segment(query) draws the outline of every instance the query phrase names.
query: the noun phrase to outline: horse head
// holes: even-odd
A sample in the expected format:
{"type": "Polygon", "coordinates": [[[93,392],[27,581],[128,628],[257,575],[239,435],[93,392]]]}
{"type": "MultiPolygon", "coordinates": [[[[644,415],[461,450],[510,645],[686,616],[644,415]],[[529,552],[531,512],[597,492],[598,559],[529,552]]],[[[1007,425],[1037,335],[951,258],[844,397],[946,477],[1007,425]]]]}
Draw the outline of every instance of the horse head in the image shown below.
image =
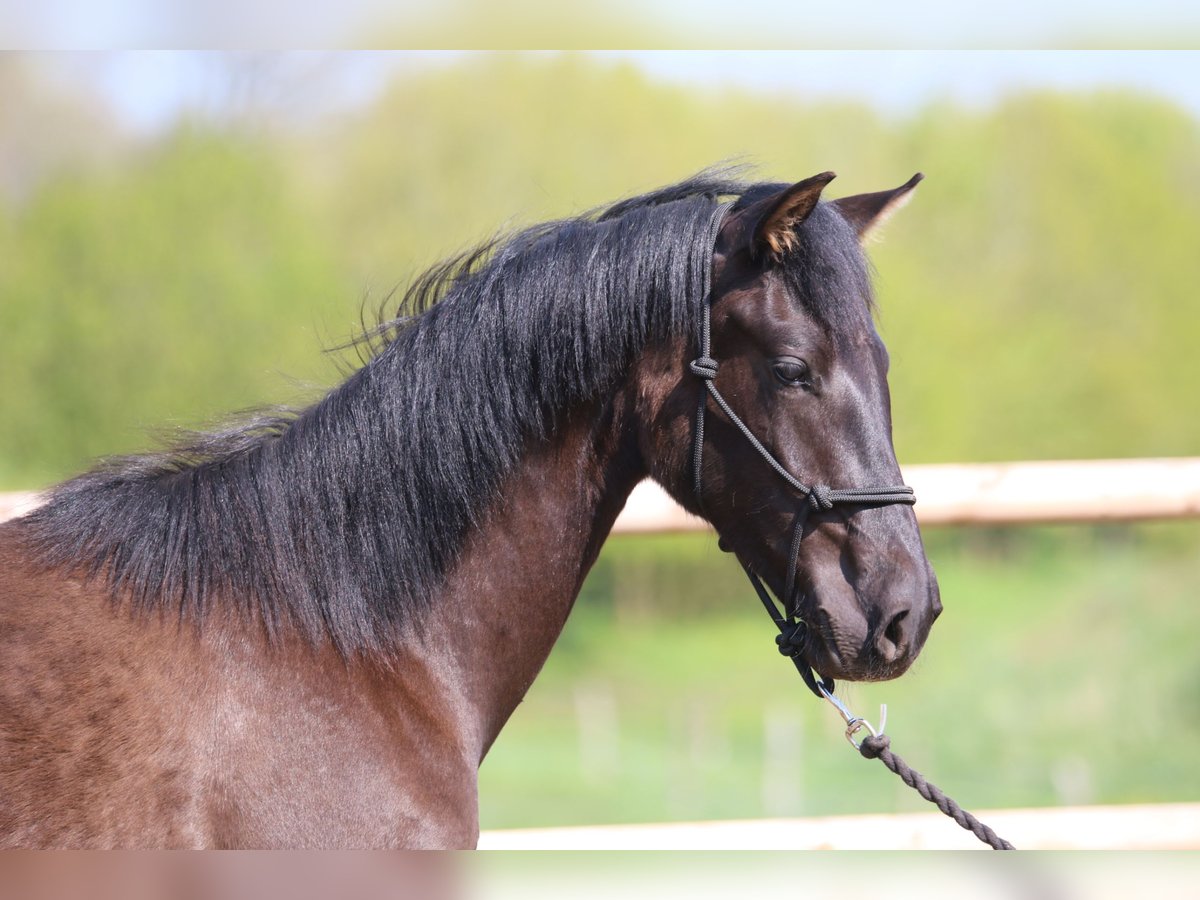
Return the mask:
{"type": "Polygon", "coordinates": [[[672,362],[655,366],[661,404],[653,421],[667,426],[647,434],[652,472],[684,506],[706,517],[742,564],[773,591],[789,616],[804,624],[800,653],[805,663],[826,679],[879,680],[900,676],[916,658],[941,608],[938,589],[911,506],[911,493],[902,484],[892,440],[887,352],[875,327],[868,266],[860,245],[869,232],[906,200],[921,176],[894,190],[820,203],[821,191],[834,175],[825,173],[792,185],[756,185],[715,221],[710,293],[698,360],[696,342],[676,349],[672,362]],[[675,374],[663,379],[663,365],[675,374]]]}

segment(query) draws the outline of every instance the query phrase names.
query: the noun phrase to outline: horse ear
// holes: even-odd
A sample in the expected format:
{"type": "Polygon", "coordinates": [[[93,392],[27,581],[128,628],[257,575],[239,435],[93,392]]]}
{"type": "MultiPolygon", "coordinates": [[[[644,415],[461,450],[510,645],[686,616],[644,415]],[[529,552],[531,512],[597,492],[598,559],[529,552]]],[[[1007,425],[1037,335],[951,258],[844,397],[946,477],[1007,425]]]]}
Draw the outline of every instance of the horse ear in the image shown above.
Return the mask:
{"type": "Polygon", "coordinates": [[[825,186],[836,176],[833,172],[825,172],[799,182],[781,192],[756,202],[745,211],[745,221],[753,223],[751,245],[754,254],[765,253],[777,259],[796,245],[795,227],[805,220],[815,207],[825,186]]]}
{"type": "Polygon", "coordinates": [[[916,173],[908,182],[895,189],[840,198],[832,202],[846,221],[854,228],[861,243],[865,243],[872,233],[911,198],[911,192],[924,177],[922,173],[916,173]]]}

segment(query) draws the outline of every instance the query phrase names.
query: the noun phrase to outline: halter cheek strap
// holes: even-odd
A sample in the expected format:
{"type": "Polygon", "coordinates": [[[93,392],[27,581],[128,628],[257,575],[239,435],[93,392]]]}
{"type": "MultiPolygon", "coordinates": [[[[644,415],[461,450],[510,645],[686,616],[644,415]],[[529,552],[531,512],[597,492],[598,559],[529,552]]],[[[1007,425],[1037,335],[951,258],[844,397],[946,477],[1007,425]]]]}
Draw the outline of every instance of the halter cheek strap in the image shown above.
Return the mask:
{"type": "MultiPolygon", "coordinates": [[[[702,477],[706,411],[710,397],[765,461],[801,498],[795,517],[789,552],[784,592],[776,603],[758,576],[746,564],[741,564],[761,602],[780,632],[776,639],[780,652],[791,659],[808,687],[820,698],[824,698],[821,687],[832,694],[834,683],[828,676],[820,681],[804,658],[809,628],[800,615],[795,596],[795,583],[799,551],[809,513],[830,511],[835,505],[856,506],[898,504],[914,504],[916,500],[913,488],[904,485],[883,487],[834,489],[818,484],[808,485],[791,474],[763,445],[730,406],[714,384],[721,365],[711,354],[711,286],[712,266],[710,261],[702,274],[699,356],[689,364],[689,371],[703,382],[696,413],[693,437],[693,487],[697,503],[703,512],[702,477]]],[[[713,247],[722,222],[734,202],[726,202],[717,207],[710,222],[708,247],[713,247]]]]}

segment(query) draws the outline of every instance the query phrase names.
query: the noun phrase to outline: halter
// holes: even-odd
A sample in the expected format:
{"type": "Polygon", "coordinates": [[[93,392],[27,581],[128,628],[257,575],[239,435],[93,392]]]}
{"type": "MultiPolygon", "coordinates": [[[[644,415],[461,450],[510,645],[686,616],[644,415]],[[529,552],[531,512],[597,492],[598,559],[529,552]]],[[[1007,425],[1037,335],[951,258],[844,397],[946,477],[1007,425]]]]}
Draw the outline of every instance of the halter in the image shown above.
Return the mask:
{"type": "MultiPolygon", "coordinates": [[[[690,372],[702,380],[705,389],[701,391],[696,414],[693,449],[693,487],[697,503],[703,511],[702,470],[706,410],[710,396],[756,451],[784,481],[801,495],[794,522],[784,591],[777,604],[759,578],[745,563],[741,564],[762,604],[780,632],[776,639],[780,653],[792,660],[805,683],[822,700],[835,689],[833,679],[824,676],[818,684],[817,676],[804,658],[808,626],[793,603],[797,563],[805,525],[811,512],[828,512],[836,505],[851,506],[901,504],[913,505],[916,501],[913,489],[905,485],[871,488],[834,489],[818,484],[809,485],[794,476],[769,452],[731,408],[714,383],[720,366],[711,354],[711,257],[702,274],[702,305],[700,321],[700,355],[688,365],[690,372]]],[[[715,249],[716,238],[725,216],[733,205],[732,201],[719,205],[713,213],[708,232],[708,246],[715,249]]]]}

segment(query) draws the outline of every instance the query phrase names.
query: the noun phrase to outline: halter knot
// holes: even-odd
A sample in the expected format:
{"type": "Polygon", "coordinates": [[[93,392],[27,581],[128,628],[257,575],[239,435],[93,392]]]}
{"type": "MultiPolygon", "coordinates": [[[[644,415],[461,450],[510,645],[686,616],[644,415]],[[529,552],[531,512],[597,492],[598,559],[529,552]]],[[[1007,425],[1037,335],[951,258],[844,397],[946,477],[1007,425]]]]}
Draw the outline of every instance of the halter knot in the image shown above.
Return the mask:
{"type": "Polygon", "coordinates": [[[775,641],[781,655],[791,658],[797,657],[802,652],[804,639],[806,632],[806,623],[801,620],[794,623],[776,636],[775,641]]]}
{"type": "Polygon", "coordinates": [[[825,485],[815,484],[809,488],[808,501],[814,511],[827,511],[833,508],[834,502],[831,496],[831,488],[825,485]]]}
{"type": "Polygon", "coordinates": [[[719,368],[719,363],[713,358],[706,356],[701,356],[689,363],[689,369],[695,375],[707,381],[713,380],[717,375],[719,368]]]}

